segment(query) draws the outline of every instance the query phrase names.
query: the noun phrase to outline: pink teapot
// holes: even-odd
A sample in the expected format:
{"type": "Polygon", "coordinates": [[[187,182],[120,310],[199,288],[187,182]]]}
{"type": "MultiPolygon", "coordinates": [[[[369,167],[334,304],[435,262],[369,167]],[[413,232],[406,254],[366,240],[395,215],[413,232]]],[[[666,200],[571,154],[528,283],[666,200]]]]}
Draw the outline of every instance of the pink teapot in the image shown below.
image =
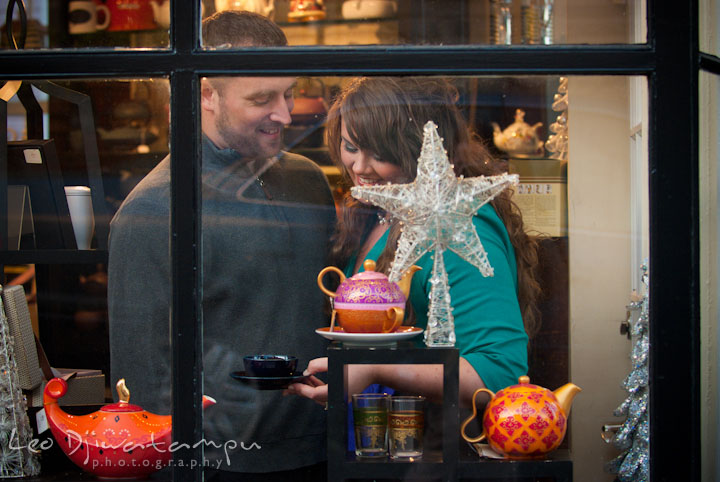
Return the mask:
{"type": "MultiPolygon", "coordinates": [[[[67,382],[60,378],[54,378],[48,382],[44,390],[44,406],[51,431],[58,444],[66,455],[77,465],[84,470],[102,478],[136,478],[145,477],[167,465],[172,458],[170,447],[172,442],[172,421],[170,415],[157,415],[146,411],[138,406],[129,403],[130,393],[123,378],[116,385],[120,402],[103,406],[99,411],[84,415],[71,415],[61,409],[57,401],[67,393],[67,382]]],[[[203,409],[215,404],[215,399],[203,396],[203,409]]]]}
{"type": "Polygon", "coordinates": [[[363,264],[365,271],[348,278],[344,274],[341,270],[333,266],[327,267],[320,271],[317,281],[322,292],[334,299],[333,312],[333,325],[336,316],[341,327],[344,331],[357,333],[387,333],[396,331],[402,323],[404,316],[404,310],[413,274],[421,268],[413,265],[398,283],[390,282],[385,274],[375,271],[375,261],[367,259],[363,264]],[[323,284],[323,276],[330,271],[337,273],[340,277],[340,284],[336,292],[329,291],[323,284]]]}

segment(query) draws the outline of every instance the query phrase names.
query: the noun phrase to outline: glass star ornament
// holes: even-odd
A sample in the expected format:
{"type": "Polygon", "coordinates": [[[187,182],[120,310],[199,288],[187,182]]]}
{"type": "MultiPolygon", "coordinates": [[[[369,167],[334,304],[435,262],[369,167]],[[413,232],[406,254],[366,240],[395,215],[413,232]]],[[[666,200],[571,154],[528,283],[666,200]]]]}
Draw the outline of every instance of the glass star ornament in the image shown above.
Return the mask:
{"type": "Polygon", "coordinates": [[[424,335],[426,346],[455,346],[455,337],[448,278],[443,259],[443,252],[448,248],[479,269],[483,276],[493,276],[493,270],[472,222],[473,216],[479,208],[510,186],[518,184],[518,176],[507,174],[466,178],[456,176],[450,163],[434,122],[428,121],[424,127],[423,146],[418,160],[417,175],[413,182],[405,184],[390,184],[379,186],[356,186],[351,188],[352,196],[364,202],[379,206],[401,223],[402,231],[389,276],[390,281],[397,282],[408,269],[427,252],[434,250],[433,269],[430,280],[431,288],[429,296],[428,325],[424,335]]]}

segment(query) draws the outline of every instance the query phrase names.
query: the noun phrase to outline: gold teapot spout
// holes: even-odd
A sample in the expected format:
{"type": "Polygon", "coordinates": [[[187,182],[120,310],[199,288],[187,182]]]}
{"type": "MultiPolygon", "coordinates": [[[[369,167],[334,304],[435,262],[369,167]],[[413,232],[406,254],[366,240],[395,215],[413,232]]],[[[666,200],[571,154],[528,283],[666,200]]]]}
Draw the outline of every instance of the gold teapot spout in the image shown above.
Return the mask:
{"type": "Polygon", "coordinates": [[[415,272],[422,269],[416,265],[412,265],[405,273],[401,279],[397,283],[407,300],[408,296],[409,298],[410,289],[412,278],[415,272]]]}
{"type": "Polygon", "coordinates": [[[574,397],[581,391],[582,391],[580,387],[572,383],[567,383],[554,391],[553,393],[558,400],[561,408],[567,417],[570,413],[570,411],[574,397]]]}

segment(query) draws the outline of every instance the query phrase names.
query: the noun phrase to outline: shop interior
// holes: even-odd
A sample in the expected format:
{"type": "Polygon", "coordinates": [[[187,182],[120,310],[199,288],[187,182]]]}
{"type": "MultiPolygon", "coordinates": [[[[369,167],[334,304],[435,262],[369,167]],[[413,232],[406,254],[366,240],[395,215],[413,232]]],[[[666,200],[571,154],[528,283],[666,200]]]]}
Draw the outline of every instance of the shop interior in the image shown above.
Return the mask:
{"type": "MultiPolygon", "coordinates": [[[[604,464],[619,452],[600,438],[601,426],[619,423],[612,411],[626,396],[619,384],[630,370],[631,338],[627,331],[631,295],[642,292],[641,261],[647,258],[647,88],[643,78],[626,76],[511,75],[505,76],[451,77],[460,94],[458,102],[475,135],[521,179],[516,196],[531,229],[546,235],[541,243],[542,329],[529,345],[530,377],[535,384],[554,389],[571,380],[587,390],[572,410],[585,416],[570,419],[571,427],[563,448],[573,453],[575,480],[613,480],[611,475],[597,477],[604,464]],[[521,132],[528,135],[530,145],[513,151],[505,141],[521,132]]],[[[49,196],[47,210],[53,219],[43,227],[41,196],[29,191],[34,204],[28,213],[22,192],[11,195],[11,186],[27,184],[27,175],[8,155],[8,224],[10,228],[4,249],[11,261],[4,266],[4,285],[23,285],[36,334],[52,367],[96,370],[105,374],[103,396],[106,402],[113,398],[114,381],[110,380],[107,307],[107,234],[112,216],[136,184],[169,153],[171,88],[168,78],[112,78],[54,79],[24,82],[17,94],[6,99],[8,149],[23,142],[51,139],[42,152],[56,160],[35,188],[49,196]],[[70,219],[70,206],[58,200],[58,181],[65,186],[92,186],[95,228],[88,248],[79,250],[70,219]],[[21,221],[29,213],[36,219],[33,227],[21,221]],[[88,141],[89,124],[95,137],[88,141]]],[[[590,20],[583,1],[556,0],[551,30],[522,26],[526,6],[544,3],[467,0],[414,2],[410,0],[375,2],[379,11],[360,11],[362,1],[324,1],[322,9],[303,14],[294,0],[236,1],[202,0],[203,16],[228,8],[254,9],[273,18],[287,35],[290,47],[347,45],[542,44],[549,34],[554,43],[642,43],[645,35],[633,25],[633,2],[606,2],[590,20]],[[511,31],[501,29],[499,13],[512,25],[511,31]],[[506,4],[506,10],[495,10],[498,4],[506,4]]],[[[99,0],[91,3],[91,20],[76,22],[75,2],[27,0],[27,49],[163,49],[169,47],[169,0],[125,0],[138,6],[134,16],[122,17],[119,0],[99,0]]],[[[349,187],[329,158],[323,134],[327,110],[349,76],[303,76],[298,79],[292,123],[284,129],[285,150],[306,156],[323,169],[338,201],[349,187]]],[[[3,26],[1,48],[8,48],[7,24],[3,26]]],[[[11,28],[17,35],[21,22],[16,18],[11,28]]]]}

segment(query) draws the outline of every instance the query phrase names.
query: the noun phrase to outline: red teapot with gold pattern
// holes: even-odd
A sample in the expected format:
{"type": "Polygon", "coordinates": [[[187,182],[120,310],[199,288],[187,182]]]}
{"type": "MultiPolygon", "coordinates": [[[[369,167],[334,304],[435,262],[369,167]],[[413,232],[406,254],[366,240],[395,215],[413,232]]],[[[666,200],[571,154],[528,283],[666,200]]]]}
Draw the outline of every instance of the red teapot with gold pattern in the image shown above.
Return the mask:
{"type": "Polygon", "coordinates": [[[461,430],[462,437],[469,443],[476,443],[485,439],[494,451],[509,458],[517,459],[542,457],[558,447],[564,438],[567,428],[567,421],[574,396],[582,390],[576,385],[569,383],[552,392],[545,388],[531,384],[528,376],[521,376],[517,385],[510,386],[495,393],[485,388],[477,389],[473,395],[473,414],[462,423],[461,430]],[[477,437],[471,437],[466,434],[467,425],[477,416],[476,397],[481,392],[487,393],[492,397],[485,410],[483,420],[483,433],[477,437]]]}
{"type": "MultiPolygon", "coordinates": [[[[44,390],[44,405],[49,426],[56,441],[68,457],[77,465],[84,470],[102,478],[135,478],[144,477],[164,467],[172,458],[172,421],[170,415],[155,415],[129,403],[130,393],[123,378],[117,384],[119,403],[106,405],[99,410],[90,414],[77,416],[66,413],[58,406],[58,400],[67,393],[67,382],[60,378],[54,378],[48,382],[44,390]]],[[[203,396],[203,409],[216,403],[214,399],[203,396]]]]}

